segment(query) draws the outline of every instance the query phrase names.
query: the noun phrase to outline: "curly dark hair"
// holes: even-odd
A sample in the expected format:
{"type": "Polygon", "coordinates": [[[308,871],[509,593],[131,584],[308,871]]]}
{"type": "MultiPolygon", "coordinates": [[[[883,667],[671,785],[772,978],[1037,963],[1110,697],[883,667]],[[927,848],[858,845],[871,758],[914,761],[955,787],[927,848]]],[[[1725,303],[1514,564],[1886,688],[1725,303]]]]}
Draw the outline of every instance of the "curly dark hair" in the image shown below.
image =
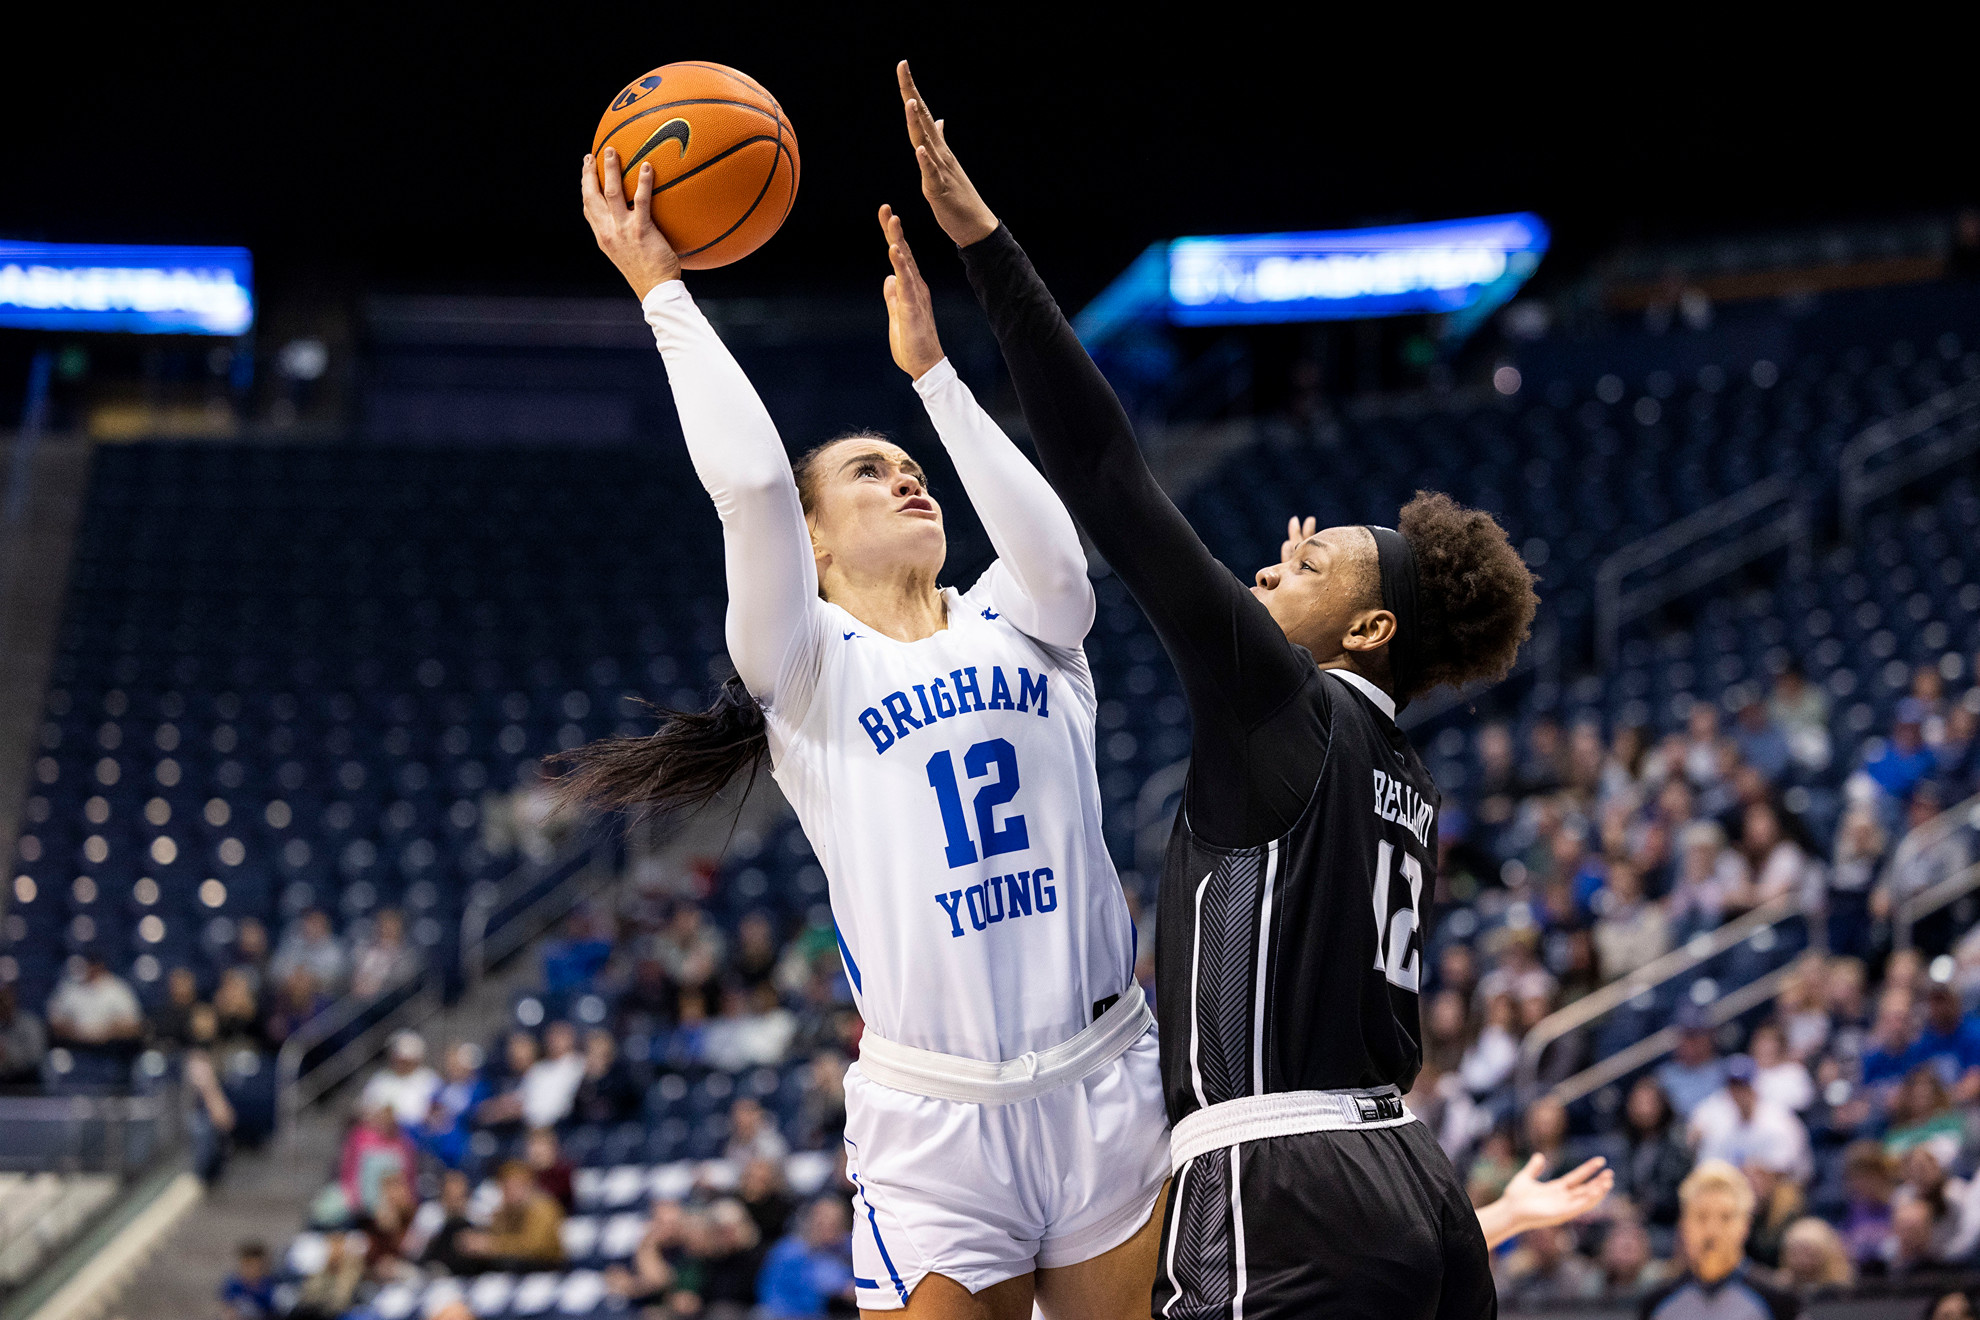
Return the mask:
{"type": "Polygon", "coordinates": [[[1497,521],[1487,512],[1463,507],[1443,493],[1420,491],[1400,512],[1397,527],[1413,549],[1418,564],[1421,675],[1415,691],[1400,695],[1410,699],[1441,685],[1459,687],[1478,679],[1496,680],[1506,676],[1530,630],[1538,605],[1534,576],[1497,521]]]}

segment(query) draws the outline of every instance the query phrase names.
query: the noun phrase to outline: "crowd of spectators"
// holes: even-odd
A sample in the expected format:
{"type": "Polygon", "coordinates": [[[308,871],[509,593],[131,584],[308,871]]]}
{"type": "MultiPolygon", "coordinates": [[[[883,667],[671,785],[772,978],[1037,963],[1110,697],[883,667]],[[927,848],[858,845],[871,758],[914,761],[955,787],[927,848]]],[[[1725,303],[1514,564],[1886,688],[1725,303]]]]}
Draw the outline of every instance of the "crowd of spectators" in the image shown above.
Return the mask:
{"type": "Polygon", "coordinates": [[[1523,1236],[1497,1257],[1504,1302],[1648,1295],[1682,1277],[1690,1256],[1679,1232],[1685,1182],[1708,1167],[1724,1194],[1752,1208],[1743,1280],[1793,1293],[1865,1279],[1980,1266],[1980,933],[1961,904],[1921,918],[1903,939],[1896,924],[1904,902],[1973,863],[1973,830],[1934,830],[1901,847],[1909,833],[1980,790],[1980,693],[1962,656],[1918,668],[1887,732],[1841,760],[1832,741],[1828,694],[1789,667],[1766,689],[1735,689],[1724,703],[1689,702],[1671,733],[1539,717],[1522,730],[1491,723],[1477,730],[1456,773],[1444,772],[1442,920],[1430,941],[1424,1003],[1425,1065],[1408,1102],[1434,1129],[1482,1205],[1537,1151],[1557,1167],[1602,1154],[1618,1172],[1617,1192],[1585,1222],[1523,1236]],[[1628,1041],[1602,1035],[1603,1017],[1521,1055],[1526,1032],[1553,1013],[1761,908],[1771,923],[1759,943],[1783,969],[1779,997],[1726,1022],[1711,1012],[1719,987],[1705,978],[1636,1036],[1671,1024],[1676,1047],[1654,1064],[1563,1105],[1552,1090],[1628,1041]]]}
{"type": "MultiPolygon", "coordinates": [[[[1617,1193],[1587,1221],[1514,1239],[1496,1259],[1506,1301],[1660,1295],[1703,1277],[1682,1221],[1701,1188],[1746,1216],[1737,1268],[1755,1289],[1802,1290],[1980,1260],[1980,1131],[1979,945],[1921,927],[1922,949],[1891,947],[1892,906],[1957,863],[1941,856],[1928,877],[1887,865],[1908,828],[1976,789],[1979,691],[1948,695],[1950,662],[1921,674],[1889,735],[1836,766],[1825,694],[1794,672],[1725,710],[1697,702],[1670,736],[1537,719],[1523,734],[1488,724],[1471,740],[1472,763],[1447,792],[1441,923],[1430,941],[1424,1010],[1425,1065],[1409,1102],[1439,1136],[1482,1206],[1537,1152],[1554,1172],[1600,1154],[1617,1170],[1617,1193]],[[1736,917],[1770,904],[1807,922],[1782,995],[1763,1015],[1716,1027],[1701,1004],[1684,1005],[1675,1050],[1603,1103],[1549,1099],[1544,1090],[1589,1063],[1591,1042],[1571,1034],[1540,1058],[1536,1092],[1519,1090],[1520,1041],[1540,1019],[1736,917]]],[[[331,1248],[291,1285],[300,1316],[360,1315],[378,1289],[437,1277],[568,1269],[563,1226],[573,1207],[574,1163],[655,1162],[651,1144],[598,1159],[601,1133],[656,1133],[680,1097],[705,1077],[772,1076],[777,1102],[741,1087],[666,1157],[693,1160],[693,1186],[654,1201],[640,1242],[603,1273],[608,1292],[663,1314],[818,1316],[848,1307],[850,1264],[842,1149],[844,1069],[861,1036],[829,914],[744,910],[715,890],[714,865],[647,871],[638,863],[610,905],[581,908],[541,950],[542,983],[497,1037],[437,1048],[404,1033],[360,1092],[339,1163],[311,1214],[331,1248]],[[838,1176],[795,1196],[785,1174],[793,1150],[840,1162],[838,1176]]],[[[336,950],[324,924],[303,920],[278,952],[291,972],[326,977],[363,960],[336,950]]]]}

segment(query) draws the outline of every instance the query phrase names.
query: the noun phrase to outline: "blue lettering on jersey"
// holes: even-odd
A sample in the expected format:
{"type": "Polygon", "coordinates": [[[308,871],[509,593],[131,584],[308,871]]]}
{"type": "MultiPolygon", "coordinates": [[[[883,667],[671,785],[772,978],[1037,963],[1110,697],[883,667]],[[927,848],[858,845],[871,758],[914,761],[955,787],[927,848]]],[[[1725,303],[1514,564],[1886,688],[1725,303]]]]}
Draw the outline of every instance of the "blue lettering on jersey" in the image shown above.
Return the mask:
{"type": "Polygon", "coordinates": [[[967,666],[910,686],[912,697],[904,690],[893,691],[859,713],[857,720],[873,744],[878,755],[915,731],[965,713],[1004,710],[1028,713],[1048,719],[1048,672],[1031,673],[1027,668],[1017,667],[1015,685],[1000,666],[967,666]],[[986,703],[979,669],[988,669],[989,696],[986,703]]]}
{"type": "Polygon", "coordinates": [[[935,893],[934,898],[948,919],[951,938],[962,938],[966,933],[964,918],[968,919],[969,927],[980,932],[999,922],[1054,912],[1058,904],[1054,873],[1048,866],[996,876],[965,888],[935,893]]]}

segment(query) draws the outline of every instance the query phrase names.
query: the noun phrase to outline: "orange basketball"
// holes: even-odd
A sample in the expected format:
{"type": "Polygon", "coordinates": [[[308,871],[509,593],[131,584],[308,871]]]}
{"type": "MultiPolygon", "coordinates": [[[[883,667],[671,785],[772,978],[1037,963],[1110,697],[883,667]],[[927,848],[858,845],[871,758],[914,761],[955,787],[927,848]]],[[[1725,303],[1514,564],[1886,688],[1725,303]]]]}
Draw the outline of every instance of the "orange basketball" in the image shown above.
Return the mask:
{"type": "Polygon", "coordinates": [[[801,169],[794,132],[775,98],[748,76],[722,65],[699,60],[664,64],[628,84],[612,101],[597,127],[592,151],[599,157],[608,145],[617,150],[628,196],[633,193],[640,164],[651,162],[655,170],[653,217],[688,269],[705,269],[729,264],[756,250],[777,231],[793,205],[801,169]]]}

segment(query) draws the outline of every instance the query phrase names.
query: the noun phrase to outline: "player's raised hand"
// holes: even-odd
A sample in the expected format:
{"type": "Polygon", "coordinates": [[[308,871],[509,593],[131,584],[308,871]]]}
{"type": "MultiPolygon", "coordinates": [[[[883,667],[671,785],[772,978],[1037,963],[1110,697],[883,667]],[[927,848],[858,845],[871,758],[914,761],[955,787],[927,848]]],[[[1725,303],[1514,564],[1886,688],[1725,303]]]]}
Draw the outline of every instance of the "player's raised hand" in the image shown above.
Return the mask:
{"type": "Polygon", "coordinates": [[[1281,558],[1282,563],[1290,559],[1297,547],[1316,533],[1316,519],[1310,516],[1302,520],[1296,516],[1288,518],[1287,539],[1282,543],[1281,558]]]}
{"type": "Polygon", "coordinates": [[[908,63],[904,60],[897,64],[897,80],[903,103],[910,142],[914,148],[924,194],[944,232],[959,246],[967,246],[986,238],[997,229],[999,222],[983,201],[946,142],[944,122],[933,117],[914,82],[908,63]]]}
{"type": "Polygon", "coordinates": [[[581,187],[584,213],[599,246],[642,299],[657,285],[680,277],[681,269],[678,257],[652,217],[653,170],[650,163],[641,163],[630,203],[626,197],[622,170],[615,148],[607,147],[597,164],[590,154],[584,158],[581,187]]]}
{"type": "Polygon", "coordinates": [[[932,308],[932,299],[906,240],[902,221],[889,205],[880,206],[879,218],[893,271],[883,282],[883,295],[888,312],[890,348],[896,364],[916,380],[943,359],[932,308]]]}

